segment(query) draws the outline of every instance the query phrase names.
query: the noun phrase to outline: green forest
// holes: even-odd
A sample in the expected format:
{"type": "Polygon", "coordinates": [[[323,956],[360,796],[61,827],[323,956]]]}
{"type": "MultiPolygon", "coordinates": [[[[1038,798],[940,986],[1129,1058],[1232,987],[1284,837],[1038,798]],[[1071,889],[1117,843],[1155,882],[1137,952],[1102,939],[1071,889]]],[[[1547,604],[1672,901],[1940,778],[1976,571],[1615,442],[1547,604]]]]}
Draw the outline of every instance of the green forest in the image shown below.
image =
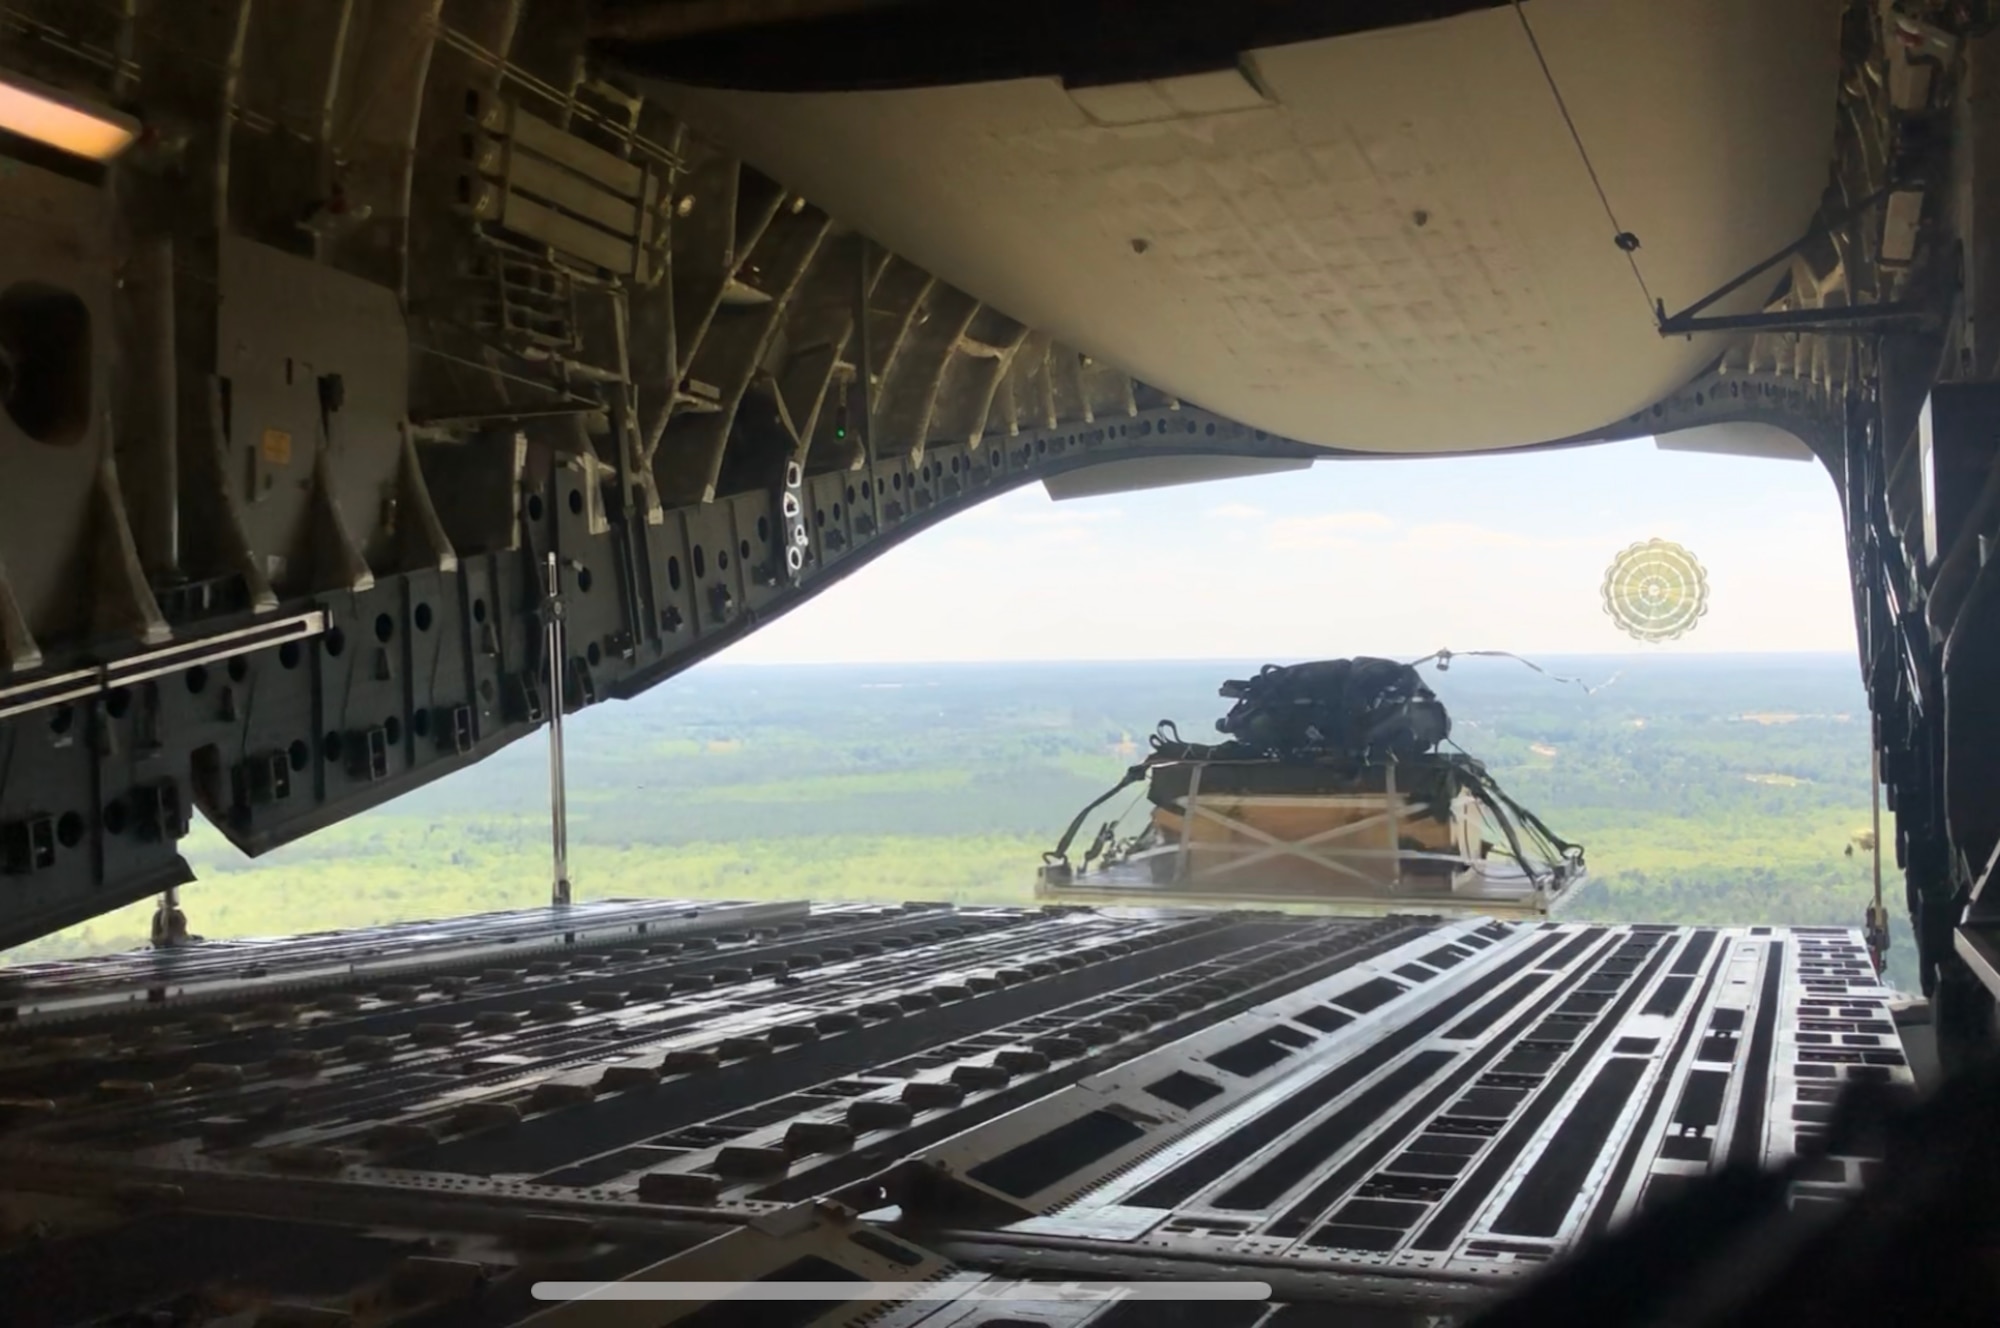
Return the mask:
{"type": "MultiPolygon", "coordinates": [[[[1216,687],[1262,662],[700,667],[640,698],[576,715],[569,728],[572,874],[581,897],[1030,900],[1036,865],[1072,815],[1144,754],[1146,738],[1163,717],[1197,740],[1227,708],[1216,687]]],[[[1650,656],[1538,660],[1592,687],[1557,681],[1509,659],[1458,659],[1430,680],[1452,711],[1455,738],[1558,833],[1587,847],[1592,876],[1565,905],[1564,917],[1605,920],[1859,925],[1871,888],[1870,854],[1856,838],[1870,826],[1867,713],[1855,662],[1837,656],[1650,656]]],[[[501,751],[484,764],[254,862],[201,826],[184,847],[201,880],[183,893],[193,931],[208,936],[268,935],[530,905],[547,899],[550,860],[545,749],[538,737],[501,751]]],[[[128,947],[143,942],[151,905],[124,909],[9,953],[14,962],[128,947]]],[[[1914,966],[1891,859],[1892,975],[1908,986],[1914,966]]]]}

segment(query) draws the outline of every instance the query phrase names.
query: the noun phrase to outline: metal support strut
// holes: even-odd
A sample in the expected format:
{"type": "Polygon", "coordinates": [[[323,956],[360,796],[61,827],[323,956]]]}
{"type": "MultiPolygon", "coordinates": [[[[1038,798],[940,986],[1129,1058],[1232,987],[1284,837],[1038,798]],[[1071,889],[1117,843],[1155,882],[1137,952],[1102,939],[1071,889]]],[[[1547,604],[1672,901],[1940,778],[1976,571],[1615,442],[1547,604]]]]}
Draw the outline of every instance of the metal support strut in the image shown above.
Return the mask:
{"type": "Polygon", "coordinates": [[[557,553],[547,554],[546,621],[546,648],[548,657],[550,790],[553,858],[552,904],[562,907],[571,903],[572,889],[567,867],[566,801],[563,732],[565,697],[563,673],[564,644],[564,607],[560,592],[560,567],[557,553]]]}
{"type": "Polygon", "coordinates": [[[1663,300],[1655,300],[1655,321],[1661,338],[1711,332],[1767,331],[1866,334],[1887,327],[1928,325],[1936,320],[1936,311],[1916,302],[1890,301],[1833,308],[1793,309],[1707,317],[1697,316],[1706,309],[1802,251],[1821,238],[1840,232],[1900,189],[1912,186],[1893,182],[1836,213],[1817,222],[1799,238],[1673,315],[1667,314],[1663,300]]]}
{"type": "Polygon", "coordinates": [[[1881,807],[1881,764],[1878,721],[1876,740],[1871,743],[1871,796],[1872,824],[1871,835],[1873,887],[1872,899],[1866,911],[1864,938],[1874,968],[1878,976],[1886,976],[1886,959],[1890,944],[1888,915],[1883,901],[1882,878],[1881,807]]]}

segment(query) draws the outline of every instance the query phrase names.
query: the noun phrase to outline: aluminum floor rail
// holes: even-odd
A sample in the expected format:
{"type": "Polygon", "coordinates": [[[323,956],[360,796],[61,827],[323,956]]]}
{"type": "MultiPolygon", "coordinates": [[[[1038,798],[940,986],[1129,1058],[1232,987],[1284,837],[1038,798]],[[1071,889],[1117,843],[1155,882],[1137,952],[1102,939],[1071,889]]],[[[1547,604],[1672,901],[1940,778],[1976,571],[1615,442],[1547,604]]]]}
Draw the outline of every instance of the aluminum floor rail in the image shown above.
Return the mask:
{"type": "Polygon", "coordinates": [[[1825,1128],[1844,1084],[1913,1085],[1883,989],[1855,933],[1839,928],[1708,929],[1419,918],[1334,919],[1277,913],[630,901],[20,970],[6,995],[18,1016],[0,1035],[0,1295],[20,1325],[99,1324],[137,1313],[175,1324],[411,1324],[751,1322],[777,1328],[883,1319],[910,1328],[1170,1322],[1245,1328],[1336,1305],[1357,1322],[1410,1323],[1464,1314],[1576,1245],[1721,1165],[1814,1154],[1794,1188],[1794,1204],[1837,1203],[1866,1180],[1874,1160],[1825,1154],[1825,1128]],[[838,1286],[780,1300],[548,1303],[536,1283],[641,1282],[925,1283],[928,1297],[886,1304],[838,1286]],[[1165,1304],[1045,1292],[1044,1283],[1095,1279],[1198,1284],[1225,1298],[1165,1304]]]}

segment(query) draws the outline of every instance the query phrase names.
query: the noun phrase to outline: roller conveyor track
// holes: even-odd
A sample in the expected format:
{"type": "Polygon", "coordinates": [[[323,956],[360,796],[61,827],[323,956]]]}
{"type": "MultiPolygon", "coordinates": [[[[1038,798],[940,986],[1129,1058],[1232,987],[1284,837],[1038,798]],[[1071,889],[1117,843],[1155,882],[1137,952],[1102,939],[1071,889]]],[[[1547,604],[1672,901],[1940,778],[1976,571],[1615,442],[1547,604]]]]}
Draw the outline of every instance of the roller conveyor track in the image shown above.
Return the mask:
{"type": "MultiPolygon", "coordinates": [[[[486,973],[476,989],[397,983],[375,986],[364,997],[340,988],[319,1002],[283,1007],[262,1004],[240,1012],[210,1010],[185,1025],[148,1031],[173,1041],[134,1059],[84,1060],[77,1054],[96,1045],[69,1037],[28,1041],[12,1072],[17,1080],[109,1083],[117,1095],[152,1100],[135,1072],[162,1069],[178,1080],[193,1066],[198,1080],[218,1065],[242,1068],[245,1082],[290,1080],[293,1105],[309,1111],[328,1092],[350,1111],[357,1091],[393,1093],[396,1081],[449,1072],[456,1088],[516,1080],[661,1043],[672,1050],[682,1029],[707,1030],[710,1040],[792,1023],[812,1023],[816,1010],[859,1017],[872,1006],[895,1007],[954,977],[979,983],[982,973],[1017,973],[1023,980],[1055,975],[1107,956],[1108,922],[1081,917],[1065,923],[1031,914],[963,916],[943,925],[921,913],[846,919],[816,935],[811,928],[763,939],[728,931],[683,943],[691,957],[669,964],[622,949],[486,973]],[[817,972],[809,997],[792,973],[755,976],[772,965],[802,965],[808,944],[816,956],[853,954],[817,972]],[[300,1079],[301,1058],[316,1072],[300,1079]]],[[[1191,920],[1127,929],[1119,948],[1146,947],[1179,932],[1199,932],[1212,924],[1191,920]]],[[[126,1105],[83,1110],[83,1120],[158,1116],[158,1107],[126,1105]]]]}
{"type": "Polygon", "coordinates": [[[684,934],[703,934],[727,929],[773,927],[881,911],[864,905],[809,910],[804,903],[644,900],[587,902],[570,906],[558,915],[539,908],[291,937],[195,942],[178,947],[19,965],[0,971],[0,1012],[10,1023],[70,1025],[99,1013],[123,1014],[133,1001],[184,1007],[211,997],[236,1002],[255,990],[277,995],[292,989],[337,986],[342,981],[384,980],[403,971],[428,976],[612,943],[652,944],[684,934]]]}
{"type": "MultiPolygon", "coordinates": [[[[387,982],[365,971],[296,1003],[279,1000],[226,1010],[203,1008],[189,1017],[179,1006],[152,1019],[133,1013],[73,1017],[51,1035],[0,1049],[0,1086],[23,1074],[48,1087],[49,1076],[66,1072],[72,1081],[139,1080],[176,1076],[193,1063],[244,1065],[287,1051],[337,1055],[355,1038],[403,1038],[421,1028],[474,1032],[483,1016],[518,1016],[524,1027],[501,1030],[511,1055],[522,1055],[538,1043],[575,1036],[574,1018],[597,1006],[622,1006],[630,995],[657,990],[676,994],[675,1011],[702,1007],[698,993],[752,989],[759,971],[815,966],[842,956],[923,953],[942,933],[922,912],[838,911],[753,932],[723,929],[739,920],[727,915],[687,938],[552,957],[523,956],[511,966],[486,967],[473,973],[409,974],[397,969],[387,982]]],[[[1021,918],[970,914],[943,928],[954,934],[1018,925],[1021,918]]],[[[396,1058],[404,1062],[443,1058],[449,1051],[422,1052],[420,1038],[396,1058]]],[[[869,970],[879,976],[914,962],[906,956],[869,970]]]]}
{"type": "MultiPolygon", "coordinates": [[[[0,1294],[32,1323],[98,1323],[112,1312],[238,1298],[353,1309],[399,1324],[510,1323],[534,1313],[533,1277],[631,1276],[664,1260],[696,1271],[748,1242],[779,1271],[805,1257],[874,1278],[856,1231],[964,1276],[1262,1278],[1285,1303],[1355,1300],[1409,1315],[1456,1312],[1725,1161],[1771,1161],[1814,1146],[1845,1082],[1912,1083],[1886,1001],[1855,935],[1839,929],[1729,930],[1225,913],[648,904],[496,919],[256,944],[257,972],[241,974],[241,951],[170,955],[175,989],[148,1001],[149,955],[17,974],[11,996],[28,1015],[0,1038],[0,1180],[9,1234],[36,1223],[46,1243],[0,1251],[0,1294]],[[106,1276],[47,1296],[47,1255],[64,1250],[106,1276]]],[[[1835,1202],[1862,1183],[1869,1158],[1817,1157],[1802,1171],[1795,1203],[1835,1202]]],[[[1262,1302],[1179,1306],[1187,1322],[1261,1328],[1262,1302]]],[[[1027,1318],[1096,1327],[1142,1308],[1042,1305],[1027,1318]]],[[[937,1303],[896,1308],[895,1322],[969,1328],[985,1321],[937,1303]]],[[[838,1301],[786,1324],[851,1322],[872,1306],[838,1301]]]]}

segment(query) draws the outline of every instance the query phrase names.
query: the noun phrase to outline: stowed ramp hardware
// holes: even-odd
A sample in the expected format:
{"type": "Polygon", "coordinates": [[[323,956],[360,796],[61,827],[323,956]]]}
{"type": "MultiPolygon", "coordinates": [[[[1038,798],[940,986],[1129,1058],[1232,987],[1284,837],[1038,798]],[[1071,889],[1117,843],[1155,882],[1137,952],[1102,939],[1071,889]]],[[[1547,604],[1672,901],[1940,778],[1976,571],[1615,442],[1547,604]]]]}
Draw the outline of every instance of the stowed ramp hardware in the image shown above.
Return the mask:
{"type": "Polygon", "coordinates": [[[1220,693],[1236,705],[1216,726],[1226,739],[1217,745],[1186,742],[1172,721],[1161,721],[1149,758],[1074,819],[1038,874],[1043,895],[1079,901],[1295,902],[1368,913],[1413,908],[1531,916],[1545,914],[1584,877],[1583,849],[1561,838],[1503,792],[1481,763],[1462,752],[1437,750],[1450,734],[1450,716],[1413,667],[1382,659],[1360,658],[1266,667],[1252,678],[1225,682],[1220,693]],[[1141,832],[1121,839],[1116,820],[1103,824],[1077,865],[1068,852],[1090,814],[1125,788],[1142,782],[1153,811],[1141,832]]]}
{"type": "Polygon", "coordinates": [[[791,1303],[625,1303],[649,1323],[770,1313],[795,1328],[866,1321],[971,1328],[993,1317],[1124,1328],[1160,1307],[1033,1299],[1063,1280],[1269,1284],[1266,1298],[1210,1310],[1251,1328],[1276,1304],[1365,1303],[1418,1321],[1482,1304],[1589,1235],[1731,1161],[1770,1162],[1798,1153],[1795,1205],[1840,1199],[1876,1164],[1827,1145],[1834,1096],[1851,1082],[1907,1089],[1912,1076],[1859,936],[1845,929],[1706,929],[1201,911],[693,904],[653,901],[542,910],[249,945],[191,944],[168,961],[187,981],[157,1003],[138,990],[148,956],[28,974],[15,992],[20,1022],[0,1034],[0,1188],[9,1220],[37,1223],[44,1238],[0,1251],[0,1301],[24,1328],[92,1322],[170,1307],[195,1324],[265,1304],[278,1322],[515,1323],[583,1311],[535,1297],[536,1283],[614,1281],[969,1282],[1011,1300],[866,1299],[855,1289],[791,1303]]]}
{"type": "Polygon", "coordinates": [[[954,1257],[988,1262],[1033,1251],[1039,1273],[1108,1276],[1119,1269],[1275,1264],[1300,1273],[1397,1271],[1463,1285],[1510,1277],[1541,1266],[1587,1235],[1664,1201],[1723,1164],[1770,1165],[1805,1152],[1793,1203],[1819,1203],[1857,1188],[1872,1161],[1824,1152],[1835,1098],[1846,1083],[1914,1087],[1879,985],[1852,933],[1835,929],[1712,929],[1489,924],[1450,926],[919,1153],[897,1180],[908,1234],[954,1257]]]}

